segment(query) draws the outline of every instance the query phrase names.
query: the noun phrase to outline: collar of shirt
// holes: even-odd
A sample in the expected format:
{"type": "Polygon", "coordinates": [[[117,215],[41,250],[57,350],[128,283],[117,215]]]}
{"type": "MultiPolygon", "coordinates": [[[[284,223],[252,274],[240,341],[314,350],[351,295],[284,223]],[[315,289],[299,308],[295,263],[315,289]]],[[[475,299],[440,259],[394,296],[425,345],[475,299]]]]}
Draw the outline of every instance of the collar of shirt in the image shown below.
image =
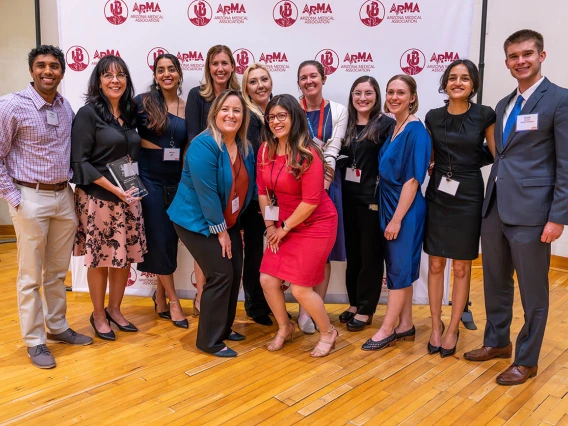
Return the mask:
{"type": "Polygon", "coordinates": [[[52,104],[48,103],[35,89],[33,83],[30,83],[26,89],[22,92],[19,93],[31,99],[38,111],[45,106],[50,107],[56,104],[62,105],[63,101],[63,98],[57,91],[54,100],[52,104]]]}
{"type": "Polygon", "coordinates": [[[538,81],[525,91],[521,94],[518,87],[516,91],[516,96],[514,96],[506,107],[503,119],[503,128],[505,128],[507,120],[514,106],[519,95],[523,96],[522,108],[530,97],[536,90],[540,84],[541,84],[545,77],[543,75],[538,81]]]}

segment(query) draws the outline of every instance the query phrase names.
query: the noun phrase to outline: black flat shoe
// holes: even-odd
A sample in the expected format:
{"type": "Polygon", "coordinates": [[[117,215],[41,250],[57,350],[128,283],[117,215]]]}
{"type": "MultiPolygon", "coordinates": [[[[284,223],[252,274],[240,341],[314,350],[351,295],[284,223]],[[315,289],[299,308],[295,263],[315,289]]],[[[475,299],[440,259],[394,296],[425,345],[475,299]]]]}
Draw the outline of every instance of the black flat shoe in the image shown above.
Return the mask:
{"type": "Polygon", "coordinates": [[[372,323],[373,316],[371,314],[366,321],[362,321],[355,319],[357,318],[352,318],[346,325],[347,330],[353,332],[361,331],[364,330],[367,325],[371,325],[372,323]]]}
{"type": "Polygon", "coordinates": [[[126,326],[123,326],[119,324],[113,319],[105,308],[106,317],[109,321],[109,326],[111,321],[113,323],[118,327],[119,331],[130,332],[137,332],[139,331],[136,326],[129,322],[126,326]]]}
{"type": "Polygon", "coordinates": [[[397,333],[395,328],[395,330],[396,340],[413,341],[415,340],[416,330],[414,324],[411,329],[402,333],[397,333]]]}
{"type": "MultiPolygon", "coordinates": [[[[429,354],[432,355],[437,353],[440,352],[440,346],[435,346],[428,342],[427,346],[429,354]]],[[[445,328],[445,326],[443,322],[442,323],[442,329],[441,334],[443,335],[445,328]]]]}
{"type": "Polygon", "coordinates": [[[104,333],[99,332],[95,326],[94,319],[94,314],[92,314],[90,318],[90,323],[92,326],[95,332],[96,336],[104,340],[113,341],[117,340],[116,339],[114,332],[111,330],[110,332],[104,333]]]}
{"type": "Polygon", "coordinates": [[[251,316],[250,318],[256,323],[261,324],[259,325],[269,326],[273,325],[273,321],[271,319],[268,314],[264,314],[266,315],[251,316]]]}
{"type": "Polygon", "coordinates": [[[370,351],[374,351],[383,349],[387,347],[396,345],[396,332],[393,332],[393,334],[379,341],[375,341],[371,338],[366,341],[362,346],[362,350],[370,351]]]}
{"type": "Polygon", "coordinates": [[[242,341],[246,339],[246,336],[234,331],[231,331],[230,335],[227,338],[227,340],[232,341],[242,341]]]}
{"type": "Polygon", "coordinates": [[[356,314],[347,310],[345,311],[339,315],[339,319],[341,323],[348,323],[353,319],[356,314]]]}
{"type": "Polygon", "coordinates": [[[454,347],[450,349],[446,349],[440,346],[440,354],[442,358],[451,356],[455,354],[456,353],[457,343],[459,339],[459,329],[458,331],[456,341],[456,343],[454,347]]]}
{"type": "Polygon", "coordinates": [[[235,357],[238,355],[237,352],[228,347],[225,349],[224,349],[212,354],[213,355],[219,357],[223,357],[227,358],[231,357],[235,357]]]}
{"type": "MultiPolygon", "coordinates": [[[[162,318],[166,319],[171,320],[171,315],[169,309],[167,311],[161,312],[157,312],[159,317],[162,318]]],[[[155,309],[155,311],[157,311],[156,292],[155,290],[152,296],[153,297],[151,297],[154,303],[155,309]]],[[[169,308],[169,303],[168,306],[169,308]]]]}

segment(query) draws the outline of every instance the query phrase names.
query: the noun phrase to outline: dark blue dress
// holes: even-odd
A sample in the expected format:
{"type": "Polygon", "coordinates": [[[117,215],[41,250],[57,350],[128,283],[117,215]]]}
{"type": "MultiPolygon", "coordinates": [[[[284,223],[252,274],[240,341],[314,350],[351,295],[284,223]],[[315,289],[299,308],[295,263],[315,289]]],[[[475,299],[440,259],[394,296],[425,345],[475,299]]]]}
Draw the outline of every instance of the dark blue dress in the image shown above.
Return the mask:
{"type": "MultiPolygon", "coordinates": [[[[379,191],[380,221],[381,229],[383,233],[391,220],[398,205],[403,185],[412,178],[418,181],[420,187],[424,181],[430,160],[431,150],[431,141],[428,133],[421,121],[414,121],[407,124],[401,133],[396,136],[395,140],[391,142],[392,134],[387,140],[379,152],[379,191]]],[[[397,239],[385,241],[385,259],[387,274],[387,285],[389,289],[400,289],[408,287],[418,279],[426,213],[426,205],[425,200],[419,187],[412,204],[403,219],[397,239]]]]}
{"type": "MultiPolygon", "coordinates": [[[[345,241],[343,221],[342,192],[341,174],[340,170],[336,167],[334,179],[329,188],[329,195],[335,206],[338,214],[338,221],[337,236],[335,244],[329,256],[329,260],[336,261],[346,261],[346,256],[345,241]]],[[[324,116],[323,137],[320,139],[325,142],[330,139],[333,133],[333,124],[329,102],[324,109],[324,116]]],[[[317,136],[317,132],[319,125],[320,110],[312,111],[305,113],[311,125],[310,132],[312,138],[317,136]]]]}
{"type": "Polygon", "coordinates": [[[155,149],[141,148],[139,159],[139,173],[142,181],[148,191],[148,195],[141,200],[146,233],[148,252],[144,257],[144,262],[138,264],[137,269],[144,272],[165,275],[171,274],[177,269],[177,259],[178,237],[173,225],[168,215],[164,197],[164,187],[176,186],[180,183],[183,161],[183,152],[187,144],[187,137],[186,120],[175,115],[168,113],[169,124],[164,134],[160,135],[146,127],[146,114],[141,107],[142,102],[140,94],[135,100],[139,106],[137,117],[137,127],[140,137],[163,148],[171,148],[170,142],[173,134],[174,147],[180,149],[180,161],[163,161],[164,149],[155,149]]]}

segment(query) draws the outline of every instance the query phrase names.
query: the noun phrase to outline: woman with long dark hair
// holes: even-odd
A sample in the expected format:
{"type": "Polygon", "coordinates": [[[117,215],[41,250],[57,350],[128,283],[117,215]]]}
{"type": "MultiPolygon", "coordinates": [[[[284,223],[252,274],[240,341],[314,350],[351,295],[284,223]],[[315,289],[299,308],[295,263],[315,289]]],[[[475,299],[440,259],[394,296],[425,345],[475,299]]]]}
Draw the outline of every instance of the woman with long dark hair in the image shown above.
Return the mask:
{"type": "Polygon", "coordinates": [[[432,175],[426,192],[427,210],[424,245],[424,251],[429,254],[428,289],[432,321],[432,331],[427,347],[430,354],[440,353],[442,357],[451,356],[456,352],[460,321],[469,293],[471,262],[478,257],[481,228],[481,211],[484,194],[483,178],[480,169],[483,163],[485,138],[490,150],[494,155],[494,128],[496,116],[492,108],[471,102],[479,87],[480,80],[477,68],[469,59],[453,61],[441,77],[439,91],[447,95],[446,105],[429,111],[424,122],[432,137],[434,158],[432,175]],[[441,308],[443,293],[444,272],[447,258],[451,258],[454,274],[451,320],[444,338],[444,325],[441,321],[441,308]]]}
{"type": "Polygon", "coordinates": [[[235,318],[242,270],[242,242],[239,218],[251,199],[254,188],[254,153],[246,139],[249,115],[240,91],[226,90],[217,96],[211,107],[208,119],[208,128],[194,139],[187,150],[178,191],[168,213],[181,240],[202,268],[207,282],[203,289],[201,301],[202,307],[198,328],[196,345],[202,351],[221,357],[235,357],[237,353],[225,345],[224,340],[235,341],[245,340],[245,336],[231,329],[235,318]]]}
{"type": "Polygon", "coordinates": [[[137,121],[138,132],[141,138],[141,151],[139,161],[140,177],[149,194],[141,200],[144,217],[148,251],[143,262],[137,265],[138,270],[158,275],[157,290],[152,297],[159,317],[172,320],[175,326],[188,329],[188,322],[183,312],[175,290],[173,274],[177,267],[177,259],[178,237],[166,211],[174,197],[181,177],[182,165],[182,155],[187,144],[187,134],[185,116],[185,102],[181,99],[183,76],[179,60],[173,54],[162,54],[155,58],[153,70],[153,80],[147,92],[137,96],[135,100],[138,106],[137,121]],[[166,301],[166,294],[170,302],[166,301]]]}
{"type": "MultiPolygon", "coordinates": [[[[204,75],[200,85],[192,88],[188,94],[186,104],[185,115],[187,126],[188,141],[190,144],[195,137],[207,128],[208,124],[208,117],[211,106],[216,97],[222,92],[227,89],[236,90],[241,90],[238,81],[235,71],[236,64],[230,48],[224,45],[215,45],[208,50],[206,57],[204,75]]],[[[203,273],[197,262],[194,262],[194,269],[195,273],[197,290],[194,301],[193,312],[194,316],[198,316],[200,312],[200,300],[205,282],[205,278],[203,273]]]]}
{"type": "Polygon", "coordinates": [[[294,327],[287,315],[282,285],[284,281],[290,282],[293,295],[320,329],[321,338],[311,354],[314,358],[328,355],[334,346],[339,333],[331,324],[322,298],[313,288],[323,280],[325,265],[335,241],[337,230],[337,212],[324,187],[324,176],[330,177],[331,171],[324,161],[322,152],[318,145],[311,139],[305,114],[295,98],[290,95],[274,96],[267,106],[265,120],[265,142],[260,149],[257,162],[257,181],[260,207],[264,215],[268,245],[261,264],[261,283],[267,301],[279,325],[278,333],[268,347],[271,352],[281,349],[286,339],[293,339],[294,327]]]}
{"type": "Polygon", "coordinates": [[[347,167],[342,168],[342,187],[343,215],[347,258],[346,285],[350,307],[338,317],[342,323],[346,323],[348,331],[360,331],[372,322],[372,318],[379,300],[384,270],[383,237],[380,227],[379,208],[377,200],[378,174],[378,152],[394,127],[395,121],[381,112],[382,104],[379,85],[372,76],[360,76],[352,84],[349,96],[347,129],[340,154],[347,156],[347,167]]]}
{"type": "Polygon", "coordinates": [[[79,109],[73,123],[72,136],[71,162],[74,174],[72,182],[76,183],[75,202],[79,223],[74,249],[74,256],[85,256],[84,265],[88,267],[87,278],[94,309],[90,322],[97,336],[106,340],[115,340],[115,335],[110,326],[111,321],[123,332],[137,332],[137,328],[123,317],[120,306],[124,293],[131,263],[141,262],[146,251],[146,244],[140,199],[135,196],[137,188],[132,188],[125,192],[115,184],[106,164],[127,156],[136,163],[140,150],[140,138],[136,131],[136,105],[133,99],[134,88],[127,66],[120,57],[109,55],[101,59],[95,67],[89,79],[86,105],[79,109]],[[109,283],[109,293],[108,308],[104,307],[107,279],[109,283]]]}

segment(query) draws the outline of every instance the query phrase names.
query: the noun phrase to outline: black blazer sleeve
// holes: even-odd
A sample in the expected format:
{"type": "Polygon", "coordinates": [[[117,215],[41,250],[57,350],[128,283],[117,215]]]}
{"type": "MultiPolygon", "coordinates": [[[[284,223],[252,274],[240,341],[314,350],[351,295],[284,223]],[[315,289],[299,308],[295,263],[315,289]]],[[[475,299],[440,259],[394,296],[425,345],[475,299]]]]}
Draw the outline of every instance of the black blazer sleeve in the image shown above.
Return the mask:
{"type": "Polygon", "coordinates": [[[71,182],[82,185],[88,185],[103,176],[90,162],[92,152],[95,146],[96,134],[96,114],[93,108],[88,105],[84,105],[77,113],[73,122],[71,134],[71,165],[73,172],[73,178],[71,182]]]}

